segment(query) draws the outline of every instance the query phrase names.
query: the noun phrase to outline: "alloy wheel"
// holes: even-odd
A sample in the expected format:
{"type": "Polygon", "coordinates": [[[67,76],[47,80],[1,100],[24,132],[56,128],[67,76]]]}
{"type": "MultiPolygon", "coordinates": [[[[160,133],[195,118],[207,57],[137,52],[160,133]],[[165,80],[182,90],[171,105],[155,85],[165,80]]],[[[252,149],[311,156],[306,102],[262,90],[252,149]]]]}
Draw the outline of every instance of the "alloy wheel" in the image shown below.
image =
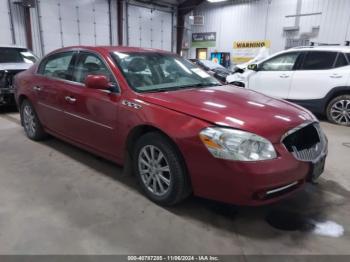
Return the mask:
{"type": "Polygon", "coordinates": [[[330,115],[335,122],[339,124],[347,125],[350,124],[350,100],[346,100],[344,99],[345,100],[340,100],[335,102],[331,107],[330,115]]]}
{"type": "Polygon", "coordinates": [[[25,129],[28,135],[31,137],[35,136],[36,128],[35,115],[33,110],[31,106],[29,105],[25,105],[23,109],[23,121],[25,129]]]}
{"type": "Polygon", "coordinates": [[[151,145],[146,145],[140,150],[138,158],[138,166],[139,172],[141,176],[142,181],[147,189],[152,193],[157,196],[162,196],[166,194],[169,190],[171,182],[171,173],[169,165],[167,160],[165,156],[159,148],[155,146],[151,145]]]}

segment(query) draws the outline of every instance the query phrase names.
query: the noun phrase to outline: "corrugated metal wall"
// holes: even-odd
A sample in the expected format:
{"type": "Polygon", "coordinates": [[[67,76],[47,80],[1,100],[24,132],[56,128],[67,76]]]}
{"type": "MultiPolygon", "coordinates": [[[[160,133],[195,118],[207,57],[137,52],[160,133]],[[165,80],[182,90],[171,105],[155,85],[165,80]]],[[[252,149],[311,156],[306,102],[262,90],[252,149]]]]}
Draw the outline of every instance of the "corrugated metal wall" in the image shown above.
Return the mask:
{"type": "MultiPolygon", "coordinates": [[[[116,1],[111,1],[112,34],[110,37],[108,0],[37,0],[37,8],[30,8],[33,46],[34,52],[39,55],[45,54],[57,48],[72,45],[107,45],[116,43],[116,1]]],[[[0,44],[7,45],[13,44],[23,46],[27,46],[25,30],[24,11],[23,7],[19,4],[15,4],[16,0],[0,0],[0,44]],[[10,2],[10,10],[8,3],[10,2]],[[11,26],[12,21],[13,27],[11,26]]]]}
{"type": "Polygon", "coordinates": [[[5,0],[1,1],[0,2],[0,44],[6,45],[13,44],[11,25],[10,14],[8,6],[8,1],[3,1],[5,0]]]}
{"type": "Polygon", "coordinates": [[[129,4],[127,9],[128,11],[127,15],[128,17],[128,45],[138,47],[151,48],[164,49],[162,50],[172,51],[172,13],[134,5],[129,4]]]}
{"type": "Polygon", "coordinates": [[[24,26],[24,17],[23,10],[18,4],[14,4],[15,0],[1,0],[0,3],[0,44],[5,45],[11,45],[13,44],[21,46],[26,46],[26,40],[24,26]]]}
{"type": "MultiPolygon", "coordinates": [[[[117,38],[117,0],[110,0],[111,5],[109,10],[109,0],[36,0],[37,8],[30,8],[33,51],[40,56],[44,55],[57,48],[72,45],[115,45],[118,43],[117,38]]],[[[171,51],[174,43],[173,31],[174,25],[173,13],[156,9],[152,6],[147,5],[140,7],[129,4],[130,8],[127,12],[126,5],[126,1],[123,1],[124,14],[123,19],[124,29],[123,40],[124,46],[130,41],[130,45],[137,46],[159,48],[171,51]],[[142,36],[142,40],[140,45],[140,31],[142,36]],[[127,27],[127,20],[130,22],[128,29],[127,27]]],[[[24,19],[24,8],[19,4],[14,4],[14,2],[19,2],[19,0],[0,0],[0,44],[5,45],[15,44],[27,47],[24,19]],[[12,13],[13,27],[11,25],[10,9],[12,13]],[[11,3],[11,10],[8,6],[8,1],[11,3]]]]}
{"type": "MultiPolygon", "coordinates": [[[[286,46],[287,38],[300,39],[298,38],[309,37],[310,41],[333,44],[344,44],[344,40],[350,40],[350,30],[349,26],[350,18],[350,0],[232,0],[230,3],[216,4],[205,3],[195,10],[193,14],[200,15],[204,15],[205,26],[192,26],[192,32],[217,32],[217,46],[209,51],[219,50],[218,51],[232,52],[234,41],[247,40],[261,40],[266,39],[271,40],[271,52],[283,50],[286,46]],[[299,14],[322,13],[318,14],[297,17],[285,17],[289,15],[294,15],[298,12],[299,14]],[[299,30],[292,30],[286,31],[282,28],[291,28],[299,25],[299,30]],[[298,2],[301,8],[298,10],[298,2]]],[[[191,53],[191,57],[195,57],[195,51],[192,47],[191,53]]]]}
{"type": "Polygon", "coordinates": [[[44,0],[38,1],[39,21],[36,22],[40,25],[41,33],[40,35],[43,48],[43,53],[47,53],[55,49],[66,46],[75,45],[106,45],[110,44],[109,19],[108,0],[72,0],[68,1],[62,0],[44,0]]]}

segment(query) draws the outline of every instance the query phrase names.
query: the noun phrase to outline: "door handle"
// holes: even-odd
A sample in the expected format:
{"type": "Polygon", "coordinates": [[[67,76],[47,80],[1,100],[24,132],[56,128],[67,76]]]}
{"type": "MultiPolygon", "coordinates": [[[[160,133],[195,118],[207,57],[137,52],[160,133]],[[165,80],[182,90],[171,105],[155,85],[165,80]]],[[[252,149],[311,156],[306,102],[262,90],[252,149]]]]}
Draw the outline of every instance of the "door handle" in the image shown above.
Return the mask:
{"type": "Polygon", "coordinates": [[[65,99],[67,102],[71,103],[75,103],[76,102],[76,98],[70,96],[66,96],[65,99]]]}
{"type": "Polygon", "coordinates": [[[43,89],[41,87],[35,86],[33,88],[34,91],[40,91],[43,89]]]}
{"type": "Polygon", "coordinates": [[[332,78],[342,78],[343,76],[342,75],[334,74],[329,76],[332,78]]]}
{"type": "Polygon", "coordinates": [[[280,74],[280,78],[288,78],[290,76],[286,74],[282,74],[281,76],[280,74]]]}

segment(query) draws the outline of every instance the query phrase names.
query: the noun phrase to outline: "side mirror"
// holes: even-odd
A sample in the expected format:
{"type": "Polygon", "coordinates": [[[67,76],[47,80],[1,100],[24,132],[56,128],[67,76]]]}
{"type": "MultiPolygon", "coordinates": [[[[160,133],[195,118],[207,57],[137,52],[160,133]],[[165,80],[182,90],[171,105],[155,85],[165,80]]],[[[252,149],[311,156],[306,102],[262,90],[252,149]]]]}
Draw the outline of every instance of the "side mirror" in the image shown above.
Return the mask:
{"type": "Polygon", "coordinates": [[[104,75],[88,75],[85,80],[85,85],[87,88],[96,89],[107,89],[110,87],[109,84],[108,78],[104,75]]]}
{"type": "Polygon", "coordinates": [[[247,67],[249,70],[258,71],[258,65],[256,64],[249,64],[247,67]]]}

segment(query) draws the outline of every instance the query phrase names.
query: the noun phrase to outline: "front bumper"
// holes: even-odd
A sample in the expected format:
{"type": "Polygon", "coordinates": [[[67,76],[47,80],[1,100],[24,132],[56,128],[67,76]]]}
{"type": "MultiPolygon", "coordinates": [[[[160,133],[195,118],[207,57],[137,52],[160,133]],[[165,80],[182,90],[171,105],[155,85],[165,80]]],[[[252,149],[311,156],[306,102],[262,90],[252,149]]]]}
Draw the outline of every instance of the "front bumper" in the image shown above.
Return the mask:
{"type": "Polygon", "coordinates": [[[262,205],[271,203],[282,199],[292,194],[303,187],[308,180],[314,165],[310,162],[305,162],[297,160],[282,144],[274,145],[278,155],[276,159],[271,160],[251,162],[229,161],[217,159],[211,156],[207,149],[198,144],[196,150],[196,154],[191,154],[188,149],[184,153],[191,179],[194,194],[198,196],[227,203],[241,205],[262,205]]]}
{"type": "Polygon", "coordinates": [[[15,92],[14,88],[0,88],[0,105],[4,105],[13,104],[14,106],[15,102],[14,96],[15,92]]]}

